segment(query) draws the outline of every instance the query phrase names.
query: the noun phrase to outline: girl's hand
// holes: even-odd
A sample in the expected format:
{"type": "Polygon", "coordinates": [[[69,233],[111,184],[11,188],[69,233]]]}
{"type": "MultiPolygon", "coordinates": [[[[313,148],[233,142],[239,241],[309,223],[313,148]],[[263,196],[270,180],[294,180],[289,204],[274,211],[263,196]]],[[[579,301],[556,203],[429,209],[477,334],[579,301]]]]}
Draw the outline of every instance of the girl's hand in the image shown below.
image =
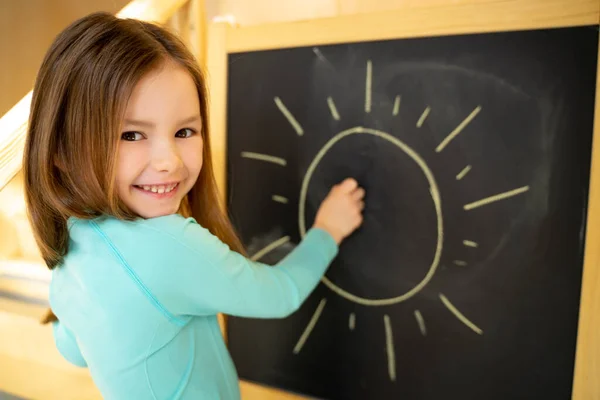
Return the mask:
{"type": "Polygon", "coordinates": [[[362,211],[364,208],[364,203],[363,199],[365,195],[364,189],[359,187],[357,181],[351,178],[348,178],[339,184],[335,185],[320,206],[315,219],[314,227],[322,229],[328,232],[334,239],[338,245],[361,225],[363,220],[362,211]]]}

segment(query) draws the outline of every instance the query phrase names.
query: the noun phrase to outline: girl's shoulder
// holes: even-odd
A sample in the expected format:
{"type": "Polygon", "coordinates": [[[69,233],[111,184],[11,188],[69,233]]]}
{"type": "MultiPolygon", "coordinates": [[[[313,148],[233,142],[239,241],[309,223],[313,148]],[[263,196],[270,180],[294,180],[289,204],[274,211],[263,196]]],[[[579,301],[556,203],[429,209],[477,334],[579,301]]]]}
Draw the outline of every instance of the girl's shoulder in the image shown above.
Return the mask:
{"type": "Polygon", "coordinates": [[[68,228],[72,235],[78,230],[93,230],[99,233],[112,233],[130,235],[131,239],[141,235],[145,236],[149,235],[171,237],[178,237],[184,234],[191,225],[199,226],[193,217],[186,218],[178,214],[173,214],[149,219],[139,218],[133,220],[126,220],[120,219],[110,216],[103,216],[92,219],[79,219],[71,217],[68,221],[68,228]]]}

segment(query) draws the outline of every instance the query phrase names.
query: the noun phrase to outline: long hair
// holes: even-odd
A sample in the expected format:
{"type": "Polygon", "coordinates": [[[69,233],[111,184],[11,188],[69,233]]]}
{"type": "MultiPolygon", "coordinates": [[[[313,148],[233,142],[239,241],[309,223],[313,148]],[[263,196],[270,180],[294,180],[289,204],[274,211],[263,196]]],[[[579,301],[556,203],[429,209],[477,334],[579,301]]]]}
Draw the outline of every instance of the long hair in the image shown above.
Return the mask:
{"type": "Polygon", "coordinates": [[[194,57],[177,37],[158,25],[131,19],[120,19],[108,13],[93,13],[74,22],[58,35],[48,51],[40,68],[34,87],[24,155],[25,194],[29,219],[44,261],[50,269],[60,264],[68,249],[67,221],[70,216],[88,220],[105,214],[121,219],[132,220],[138,217],[118,198],[115,185],[116,161],[121,126],[128,100],[136,84],[144,75],[168,61],[173,61],[187,70],[194,81],[198,92],[202,122],[203,152],[203,166],[195,186],[184,199],[180,213],[191,216],[235,251],[243,253],[243,249],[220,200],[213,171],[209,129],[206,82],[194,57]]]}

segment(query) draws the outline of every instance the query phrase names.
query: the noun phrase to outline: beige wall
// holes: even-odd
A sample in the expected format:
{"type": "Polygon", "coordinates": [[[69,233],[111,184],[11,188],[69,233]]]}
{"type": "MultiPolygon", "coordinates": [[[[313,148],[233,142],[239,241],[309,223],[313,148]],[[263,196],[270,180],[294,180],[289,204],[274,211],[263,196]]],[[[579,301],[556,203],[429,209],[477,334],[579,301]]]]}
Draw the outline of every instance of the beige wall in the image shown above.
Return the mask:
{"type": "Polygon", "coordinates": [[[6,112],[32,88],[36,73],[47,49],[56,35],[71,22],[88,13],[101,10],[115,12],[122,8],[129,1],[125,0],[0,0],[0,116],[6,112]]]}

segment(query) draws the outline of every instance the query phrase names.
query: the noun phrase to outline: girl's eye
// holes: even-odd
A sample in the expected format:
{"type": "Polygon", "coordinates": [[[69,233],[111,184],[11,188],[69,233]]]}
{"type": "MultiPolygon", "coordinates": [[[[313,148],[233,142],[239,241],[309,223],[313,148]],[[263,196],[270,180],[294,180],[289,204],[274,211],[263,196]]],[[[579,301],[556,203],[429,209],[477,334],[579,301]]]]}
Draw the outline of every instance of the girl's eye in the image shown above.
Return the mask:
{"type": "Polygon", "coordinates": [[[125,132],[121,134],[121,139],[127,141],[138,141],[143,139],[143,135],[141,133],[137,132],[125,132]]]}
{"type": "Polygon", "coordinates": [[[178,131],[175,136],[179,138],[188,138],[192,136],[196,133],[195,130],[194,130],[190,128],[185,128],[178,131]]]}

